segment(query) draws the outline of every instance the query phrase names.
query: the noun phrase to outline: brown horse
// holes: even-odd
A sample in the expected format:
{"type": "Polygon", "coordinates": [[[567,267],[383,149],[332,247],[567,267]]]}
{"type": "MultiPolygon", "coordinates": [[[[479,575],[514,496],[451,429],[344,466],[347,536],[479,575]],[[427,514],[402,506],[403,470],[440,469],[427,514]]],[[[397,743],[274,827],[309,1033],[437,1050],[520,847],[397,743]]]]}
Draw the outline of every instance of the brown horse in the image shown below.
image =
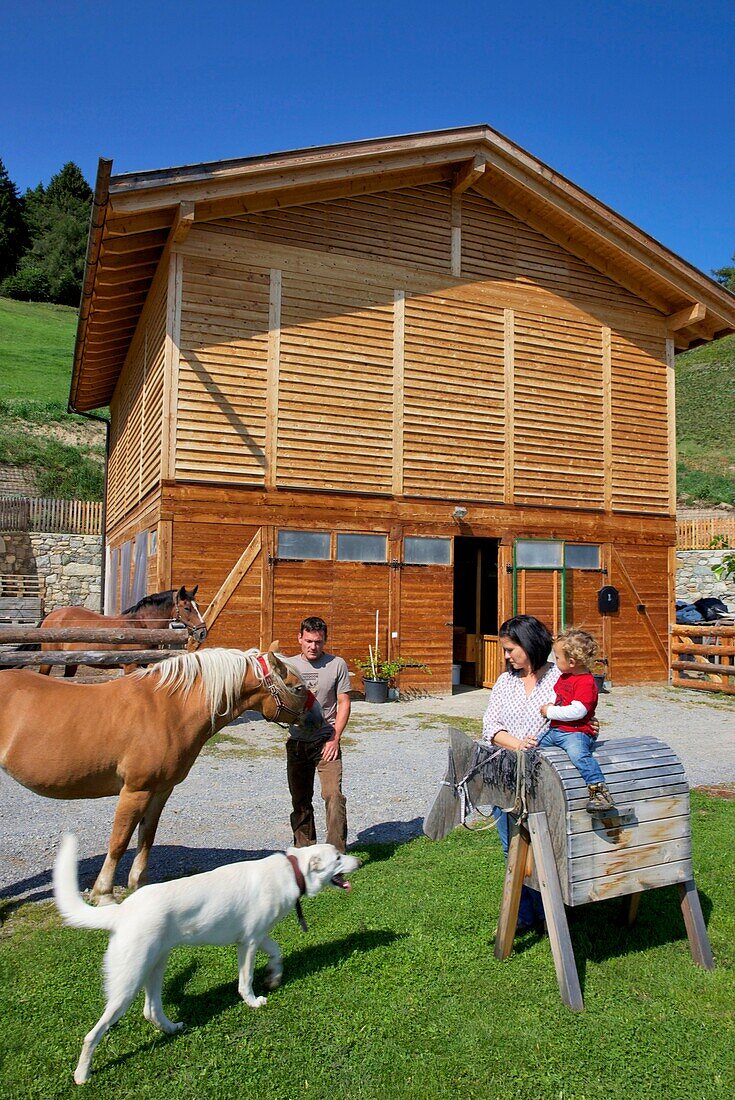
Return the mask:
{"type": "Polygon", "coordinates": [[[116,867],[138,825],[138,849],[127,883],[133,889],[145,881],[148,859],[161,813],[174,786],[184,780],[207,739],[246,710],[259,710],[268,721],[321,722],[319,705],[300,679],[274,652],[244,651],[213,648],[175,656],[134,675],[92,685],[39,677],[29,670],[7,670],[0,673],[0,767],[34,793],[57,799],[96,798],[119,794],[107,856],[93,888],[93,896],[111,898],[116,867]]]}
{"type": "MultiPolygon", "coordinates": [[[[207,630],[195,599],[198,585],[188,592],[184,586],[146,596],[133,606],[115,616],[105,616],[82,607],[62,607],[50,612],[42,622],[42,627],[132,627],[146,629],[165,629],[171,621],[183,624],[196,642],[200,643],[206,639],[207,630]]],[[[41,643],[41,650],[84,650],[90,647],[85,643],[52,643],[41,643]]],[[[135,645],[116,645],[98,644],[94,649],[136,649],[135,645]]],[[[64,667],[64,677],[73,677],[79,665],[69,664],[64,667]]],[[[40,665],[38,671],[45,675],[50,675],[51,665],[40,665]]],[[[123,666],[126,674],[135,671],[135,665],[123,666]]],[[[112,665],[99,667],[118,667],[112,665]]]]}

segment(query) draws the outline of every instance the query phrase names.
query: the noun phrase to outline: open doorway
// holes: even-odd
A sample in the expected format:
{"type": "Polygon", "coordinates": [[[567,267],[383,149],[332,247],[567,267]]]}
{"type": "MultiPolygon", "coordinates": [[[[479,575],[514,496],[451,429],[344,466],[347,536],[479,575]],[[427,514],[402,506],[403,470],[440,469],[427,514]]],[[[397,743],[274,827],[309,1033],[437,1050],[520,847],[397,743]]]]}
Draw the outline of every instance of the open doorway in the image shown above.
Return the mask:
{"type": "Polygon", "coordinates": [[[454,545],[453,662],[460,666],[460,683],[473,686],[487,685],[494,682],[497,660],[498,596],[498,540],[486,538],[455,537],[454,545]]]}

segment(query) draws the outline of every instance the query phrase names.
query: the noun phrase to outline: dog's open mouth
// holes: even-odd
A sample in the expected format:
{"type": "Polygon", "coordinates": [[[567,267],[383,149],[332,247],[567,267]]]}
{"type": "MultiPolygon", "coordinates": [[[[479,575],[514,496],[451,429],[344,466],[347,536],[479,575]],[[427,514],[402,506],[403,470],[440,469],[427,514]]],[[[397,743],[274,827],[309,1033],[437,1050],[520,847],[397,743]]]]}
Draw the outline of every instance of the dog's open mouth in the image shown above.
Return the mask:
{"type": "Polygon", "coordinates": [[[338,873],[330,879],[330,884],[338,888],[349,892],[351,889],[351,885],[349,881],[345,879],[342,874],[338,873]]]}

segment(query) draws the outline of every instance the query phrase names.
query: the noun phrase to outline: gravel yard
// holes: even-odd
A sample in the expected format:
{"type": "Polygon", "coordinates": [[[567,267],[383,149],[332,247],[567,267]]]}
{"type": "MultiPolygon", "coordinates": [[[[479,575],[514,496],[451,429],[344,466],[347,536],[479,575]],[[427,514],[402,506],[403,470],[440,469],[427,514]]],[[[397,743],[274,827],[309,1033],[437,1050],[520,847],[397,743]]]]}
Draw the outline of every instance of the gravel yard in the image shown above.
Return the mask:
{"type": "MultiPolygon", "coordinates": [[[[163,814],[150,864],[151,880],[198,871],[286,847],[292,841],[288,824],[290,807],[285,775],[284,732],[254,716],[245,716],[220,733],[199,758],[186,781],[176,788],[163,814]]],[[[458,727],[478,734],[489,691],[461,690],[458,694],[379,706],[357,702],[344,741],[345,774],[350,844],[407,840],[420,834],[422,821],[434,798],[446,765],[446,723],[454,721],[458,727]]],[[[735,783],[735,698],[660,686],[613,688],[598,704],[602,739],[648,733],[669,744],[682,760],[691,786],[735,783]]],[[[0,771],[0,900],[38,899],[50,896],[50,871],[59,834],[69,829],[79,835],[81,884],[91,886],[107,847],[115,799],[63,802],[45,799],[29,792],[0,771]]],[[[127,854],[117,880],[124,883],[132,856],[127,854]]]]}

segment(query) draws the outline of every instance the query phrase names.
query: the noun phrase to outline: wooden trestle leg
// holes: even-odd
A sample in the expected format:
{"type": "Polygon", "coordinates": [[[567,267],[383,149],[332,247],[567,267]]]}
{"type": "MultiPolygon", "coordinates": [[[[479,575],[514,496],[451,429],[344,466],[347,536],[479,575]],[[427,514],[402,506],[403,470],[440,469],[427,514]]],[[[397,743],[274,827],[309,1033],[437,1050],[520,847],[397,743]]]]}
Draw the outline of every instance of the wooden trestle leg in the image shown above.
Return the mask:
{"type": "Polygon", "coordinates": [[[525,875],[529,851],[530,837],[526,828],[517,824],[513,819],[509,817],[509,825],[511,832],[505,880],[498,925],[495,941],[494,954],[497,959],[507,959],[511,953],[517,925],[521,893],[525,875]]]}
{"type": "Polygon", "coordinates": [[[714,969],[715,964],[708,938],[699,898],[694,879],[678,884],[679,896],[692,956],[695,963],[704,968],[710,970],[714,969]]]}
{"type": "Polygon", "coordinates": [[[544,906],[545,916],[557,979],[562,999],[567,1006],[574,1011],[583,1011],[584,1004],[563,902],[546,812],[529,813],[528,823],[538,879],[544,906]]]}

